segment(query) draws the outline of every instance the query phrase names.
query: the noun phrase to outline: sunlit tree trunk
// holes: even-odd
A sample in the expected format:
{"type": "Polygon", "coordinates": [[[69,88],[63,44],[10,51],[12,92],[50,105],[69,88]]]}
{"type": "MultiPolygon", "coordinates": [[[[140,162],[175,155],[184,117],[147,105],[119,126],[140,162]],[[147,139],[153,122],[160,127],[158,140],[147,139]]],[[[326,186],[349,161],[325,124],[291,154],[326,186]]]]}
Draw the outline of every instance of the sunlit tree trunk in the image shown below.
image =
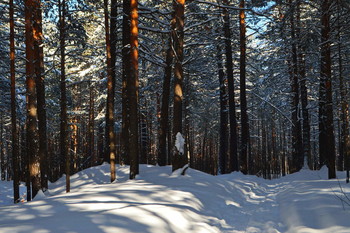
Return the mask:
{"type": "Polygon", "coordinates": [[[26,45],[26,101],[27,105],[26,134],[26,140],[27,154],[29,161],[29,173],[31,189],[31,194],[27,198],[28,201],[31,201],[36,195],[40,189],[41,182],[40,181],[40,160],[38,156],[37,119],[36,87],[35,80],[35,75],[34,58],[35,60],[34,46],[33,17],[35,9],[35,0],[25,0],[25,23],[26,45]]]}
{"type": "Polygon", "coordinates": [[[130,76],[127,82],[128,102],[129,100],[130,111],[129,120],[130,118],[129,129],[129,145],[130,167],[130,179],[134,179],[139,172],[139,162],[138,155],[139,149],[138,126],[138,89],[139,85],[138,76],[138,58],[139,54],[138,45],[138,0],[131,0],[130,3],[130,76]]]}
{"type": "Polygon", "coordinates": [[[104,0],[105,27],[106,52],[107,58],[106,60],[107,64],[107,93],[106,116],[106,142],[107,148],[106,152],[109,156],[107,157],[110,163],[111,179],[111,183],[116,179],[115,172],[116,147],[116,144],[114,128],[114,99],[115,79],[115,75],[113,75],[113,67],[116,66],[112,64],[111,51],[111,43],[110,36],[109,19],[108,4],[108,0],[104,0]]]}
{"type": "MultiPolygon", "coordinates": [[[[183,112],[182,114],[183,96],[183,62],[184,56],[183,52],[184,40],[184,18],[185,0],[174,0],[173,3],[174,11],[175,27],[172,31],[172,37],[175,55],[174,53],[174,98],[173,121],[173,141],[176,142],[176,136],[178,133],[182,134],[182,120],[183,112]]],[[[182,167],[187,163],[187,159],[185,157],[185,153],[181,153],[176,147],[175,142],[174,144],[172,159],[172,170],[174,171],[182,167]]]]}

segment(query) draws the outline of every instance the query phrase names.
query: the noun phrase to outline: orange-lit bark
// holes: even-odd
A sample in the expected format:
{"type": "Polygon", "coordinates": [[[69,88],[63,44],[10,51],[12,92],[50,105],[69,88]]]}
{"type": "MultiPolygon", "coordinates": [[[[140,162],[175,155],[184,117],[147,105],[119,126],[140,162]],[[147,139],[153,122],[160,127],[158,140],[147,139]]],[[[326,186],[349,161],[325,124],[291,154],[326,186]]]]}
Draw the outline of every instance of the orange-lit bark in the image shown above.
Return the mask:
{"type": "Polygon", "coordinates": [[[138,0],[131,0],[130,3],[130,76],[127,83],[127,91],[130,110],[129,115],[130,122],[129,123],[129,145],[130,167],[130,179],[134,179],[139,172],[139,162],[138,155],[139,149],[138,130],[138,89],[139,85],[138,76],[138,17],[138,0]]]}
{"type": "Polygon", "coordinates": [[[111,56],[111,44],[110,37],[108,5],[108,0],[104,0],[105,27],[106,52],[107,58],[106,57],[107,67],[107,93],[106,116],[106,141],[108,157],[110,163],[111,179],[111,183],[116,179],[115,170],[116,148],[115,142],[114,121],[114,94],[115,80],[113,80],[113,68],[111,56]]]}
{"type": "MultiPolygon", "coordinates": [[[[173,1],[174,13],[175,26],[172,32],[172,36],[174,51],[175,52],[174,57],[174,100],[173,123],[173,140],[175,143],[177,133],[183,133],[182,124],[182,120],[183,90],[182,92],[183,84],[183,62],[184,56],[183,52],[184,40],[184,16],[185,0],[177,0],[173,1]]],[[[176,147],[174,147],[172,155],[172,171],[176,170],[184,166],[188,161],[185,153],[183,154],[178,151],[176,147]]]]}
{"type": "Polygon", "coordinates": [[[28,166],[29,176],[29,182],[27,182],[27,188],[32,189],[27,191],[27,200],[30,201],[33,199],[38,192],[40,188],[40,163],[38,155],[37,122],[37,114],[36,91],[35,79],[34,58],[34,53],[33,22],[34,0],[27,0],[25,3],[25,17],[26,51],[26,100],[27,106],[26,133],[27,145],[26,143],[27,151],[28,166]]]}

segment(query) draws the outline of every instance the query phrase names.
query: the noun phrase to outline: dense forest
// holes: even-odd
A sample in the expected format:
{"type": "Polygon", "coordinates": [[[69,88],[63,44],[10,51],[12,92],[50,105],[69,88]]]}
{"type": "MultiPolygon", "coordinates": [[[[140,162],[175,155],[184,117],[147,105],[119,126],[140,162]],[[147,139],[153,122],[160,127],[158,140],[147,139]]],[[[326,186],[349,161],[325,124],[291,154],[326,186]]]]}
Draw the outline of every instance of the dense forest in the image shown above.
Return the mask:
{"type": "Polygon", "coordinates": [[[346,170],[349,178],[350,158],[349,115],[350,32],[350,3],[345,0],[279,0],[273,1],[251,0],[184,0],[162,1],[113,0],[109,1],[73,0],[42,1],[38,0],[0,0],[0,144],[1,180],[13,180],[15,203],[19,198],[19,182],[26,182],[28,201],[41,190],[46,191],[49,181],[54,182],[66,173],[66,192],[70,191],[70,175],[87,168],[106,162],[111,166],[111,183],[116,179],[115,164],[130,165],[130,180],[139,173],[139,164],[172,165],[173,170],[182,168],[188,163],[190,167],[215,175],[240,171],[245,174],[253,174],[270,179],[298,171],[305,165],[314,170],[327,165],[329,178],[336,178],[336,171],[346,170]]]}

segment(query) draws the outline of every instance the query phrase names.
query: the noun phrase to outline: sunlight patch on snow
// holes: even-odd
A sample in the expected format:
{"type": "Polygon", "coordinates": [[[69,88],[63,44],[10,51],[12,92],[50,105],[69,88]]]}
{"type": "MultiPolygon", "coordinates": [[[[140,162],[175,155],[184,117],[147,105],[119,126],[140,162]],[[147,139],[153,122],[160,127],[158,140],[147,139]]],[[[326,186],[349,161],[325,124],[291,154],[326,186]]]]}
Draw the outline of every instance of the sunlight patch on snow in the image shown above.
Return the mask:
{"type": "Polygon", "coordinates": [[[234,202],[230,200],[226,200],[226,205],[231,205],[236,207],[241,208],[241,205],[238,203],[234,202]]]}

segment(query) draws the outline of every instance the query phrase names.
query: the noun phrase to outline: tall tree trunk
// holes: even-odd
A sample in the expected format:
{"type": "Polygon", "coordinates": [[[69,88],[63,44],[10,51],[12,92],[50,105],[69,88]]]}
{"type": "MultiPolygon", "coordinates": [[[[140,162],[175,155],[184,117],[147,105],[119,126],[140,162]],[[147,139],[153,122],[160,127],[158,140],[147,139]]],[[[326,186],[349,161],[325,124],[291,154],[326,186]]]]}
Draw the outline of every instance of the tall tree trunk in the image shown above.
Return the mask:
{"type": "MultiPolygon", "coordinates": [[[[239,171],[238,156],[238,145],[237,126],[236,111],[235,107],[234,88],[233,65],[232,49],[231,40],[231,31],[230,26],[229,13],[227,8],[223,8],[224,31],[225,43],[226,67],[226,71],[228,82],[229,106],[230,139],[230,167],[231,171],[239,171]]],[[[228,0],[223,0],[223,4],[228,7],[229,3],[228,0]]]]}
{"type": "Polygon", "coordinates": [[[40,161],[40,171],[41,187],[44,192],[48,189],[48,164],[47,135],[47,128],[46,105],[45,95],[44,72],[44,60],[43,45],[42,22],[42,17],[41,0],[36,0],[35,2],[34,21],[33,25],[34,33],[34,49],[35,57],[34,59],[36,88],[37,94],[38,127],[39,141],[39,149],[38,154],[40,161]]]}
{"type": "MultiPolygon", "coordinates": [[[[113,72],[115,64],[115,58],[113,59],[114,65],[112,64],[111,51],[111,45],[109,23],[108,0],[104,0],[105,29],[106,50],[107,58],[106,60],[107,64],[107,93],[106,116],[106,140],[108,159],[110,163],[111,179],[111,183],[116,179],[115,172],[115,165],[116,151],[114,125],[114,101],[115,79],[115,75],[113,75],[113,72]]],[[[116,7],[114,2],[114,4],[111,8],[116,7]]]]}
{"type": "Polygon", "coordinates": [[[340,103],[341,107],[340,120],[340,130],[339,151],[338,166],[338,170],[342,170],[345,168],[347,176],[346,178],[346,182],[349,183],[350,176],[349,172],[350,166],[350,146],[349,123],[349,115],[348,92],[348,86],[347,82],[344,82],[343,71],[342,48],[341,49],[342,41],[341,34],[340,16],[341,6],[339,1],[337,1],[338,23],[337,21],[338,31],[337,35],[338,43],[338,69],[340,92],[340,103]]]}
{"type": "Polygon", "coordinates": [[[217,45],[217,59],[218,71],[220,90],[220,139],[219,160],[219,164],[220,174],[224,174],[228,173],[228,147],[228,116],[227,105],[228,105],[226,89],[225,84],[226,81],[222,61],[222,57],[221,52],[220,45],[217,45]]]}
{"type": "MultiPolygon", "coordinates": [[[[184,38],[184,16],[185,0],[173,0],[174,13],[175,27],[172,31],[172,37],[175,55],[174,58],[174,99],[173,122],[173,141],[176,142],[176,137],[178,133],[182,134],[182,119],[183,89],[183,62],[184,56],[183,52],[184,38]]],[[[174,171],[184,166],[187,162],[185,158],[185,154],[179,151],[174,142],[172,158],[172,170],[174,171]]]]}
{"type": "Polygon", "coordinates": [[[12,155],[13,177],[13,185],[14,203],[18,203],[20,198],[19,189],[19,181],[20,183],[19,174],[19,151],[18,138],[17,129],[16,98],[16,90],[15,67],[15,40],[14,35],[15,37],[14,26],[14,5],[13,0],[10,0],[9,4],[10,10],[9,8],[10,22],[10,66],[11,88],[11,116],[12,138],[12,155]]]}
{"type": "Polygon", "coordinates": [[[129,108],[127,88],[127,83],[130,78],[130,20],[129,22],[130,16],[130,0],[123,0],[123,21],[122,25],[123,29],[122,38],[122,126],[121,147],[122,159],[124,164],[130,164],[130,157],[128,153],[129,151],[129,108]]]}
{"type": "MultiPolygon", "coordinates": [[[[162,95],[161,109],[160,116],[160,123],[159,138],[158,161],[158,166],[163,166],[167,165],[167,132],[169,128],[168,126],[169,122],[169,103],[170,93],[171,75],[173,56],[172,40],[172,36],[170,34],[169,42],[166,54],[166,60],[163,84],[162,95]]],[[[172,30],[175,25],[175,21],[173,18],[171,25],[172,30]]]]}
{"type": "Polygon", "coordinates": [[[130,68],[130,76],[127,83],[128,100],[129,102],[130,110],[129,120],[130,118],[129,133],[129,145],[130,167],[130,179],[134,179],[139,172],[139,166],[138,153],[139,148],[138,141],[139,143],[138,132],[138,89],[139,85],[138,80],[138,21],[138,0],[131,0],[130,5],[130,68]]]}
{"type": "Polygon", "coordinates": [[[241,8],[239,16],[240,28],[240,95],[241,117],[241,151],[240,155],[241,161],[241,171],[245,174],[252,172],[253,164],[253,159],[250,155],[250,147],[249,128],[247,108],[246,91],[246,35],[245,12],[244,8],[245,6],[245,0],[240,0],[240,4],[239,7],[241,8]]]}
{"type": "Polygon", "coordinates": [[[295,11],[295,7],[292,2],[292,0],[289,0],[290,5],[291,9],[290,19],[291,31],[291,53],[290,70],[291,92],[292,96],[291,107],[292,131],[292,150],[293,166],[296,171],[300,170],[303,164],[302,143],[301,124],[299,115],[299,91],[298,68],[298,58],[296,38],[295,33],[296,33],[294,15],[295,11]]]}
{"type": "Polygon", "coordinates": [[[60,26],[59,25],[60,33],[60,71],[61,69],[60,76],[60,94],[61,92],[60,101],[60,146],[61,160],[66,162],[61,162],[62,166],[62,172],[65,171],[66,177],[66,192],[70,192],[70,157],[68,145],[68,127],[67,104],[66,82],[65,61],[65,46],[66,30],[65,26],[66,8],[66,0],[58,1],[59,10],[59,14],[60,26]]]}
{"type": "Polygon", "coordinates": [[[321,4],[321,49],[320,47],[321,55],[320,85],[319,104],[319,144],[320,166],[326,164],[328,168],[328,175],[329,179],[336,178],[335,163],[335,146],[334,129],[333,114],[332,91],[331,63],[331,52],[330,29],[330,10],[331,0],[323,0],[321,4]]]}
{"type": "MultiPolygon", "coordinates": [[[[113,106],[113,110],[114,112],[115,104],[115,91],[116,87],[117,69],[116,65],[117,59],[117,33],[118,35],[117,26],[117,21],[118,7],[117,9],[118,4],[117,0],[111,0],[111,10],[110,29],[111,55],[112,76],[112,94],[113,92],[112,98],[113,106]]],[[[115,130],[114,133],[115,156],[115,160],[118,161],[119,159],[117,152],[117,148],[116,143],[117,143],[115,130]]]]}
{"type": "Polygon", "coordinates": [[[34,41],[33,22],[34,18],[33,16],[35,9],[36,4],[35,0],[26,0],[25,5],[25,13],[26,55],[26,92],[27,114],[26,125],[27,155],[29,159],[29,173],[31,188],[31,195],[28,196],[28,201],[31,201],[36,195],[40,189],[41,182],[40,181],[40,160],[38,156],[37,121],[37,109],[36,96],[35,73],[34,60],[35,56],[34,49],[34,41]]]}
{"type": "Polygon", "coordinates": [[[300,90],[300,96],[302,116],[302,143],[304,162],[307,161],[309,168],[312,168],[311,154],[310,133],[310,125],[308,105],[308,92],[306,84],[305,56],[305,46],[300,39],[302,35],[301,29],[302,27],[300,18],[301,10],[301,0],[297,0],[297,6],[296,10],[297,20],[296,37],[299,38],[298,43],[298,70],[300,90]]]}

